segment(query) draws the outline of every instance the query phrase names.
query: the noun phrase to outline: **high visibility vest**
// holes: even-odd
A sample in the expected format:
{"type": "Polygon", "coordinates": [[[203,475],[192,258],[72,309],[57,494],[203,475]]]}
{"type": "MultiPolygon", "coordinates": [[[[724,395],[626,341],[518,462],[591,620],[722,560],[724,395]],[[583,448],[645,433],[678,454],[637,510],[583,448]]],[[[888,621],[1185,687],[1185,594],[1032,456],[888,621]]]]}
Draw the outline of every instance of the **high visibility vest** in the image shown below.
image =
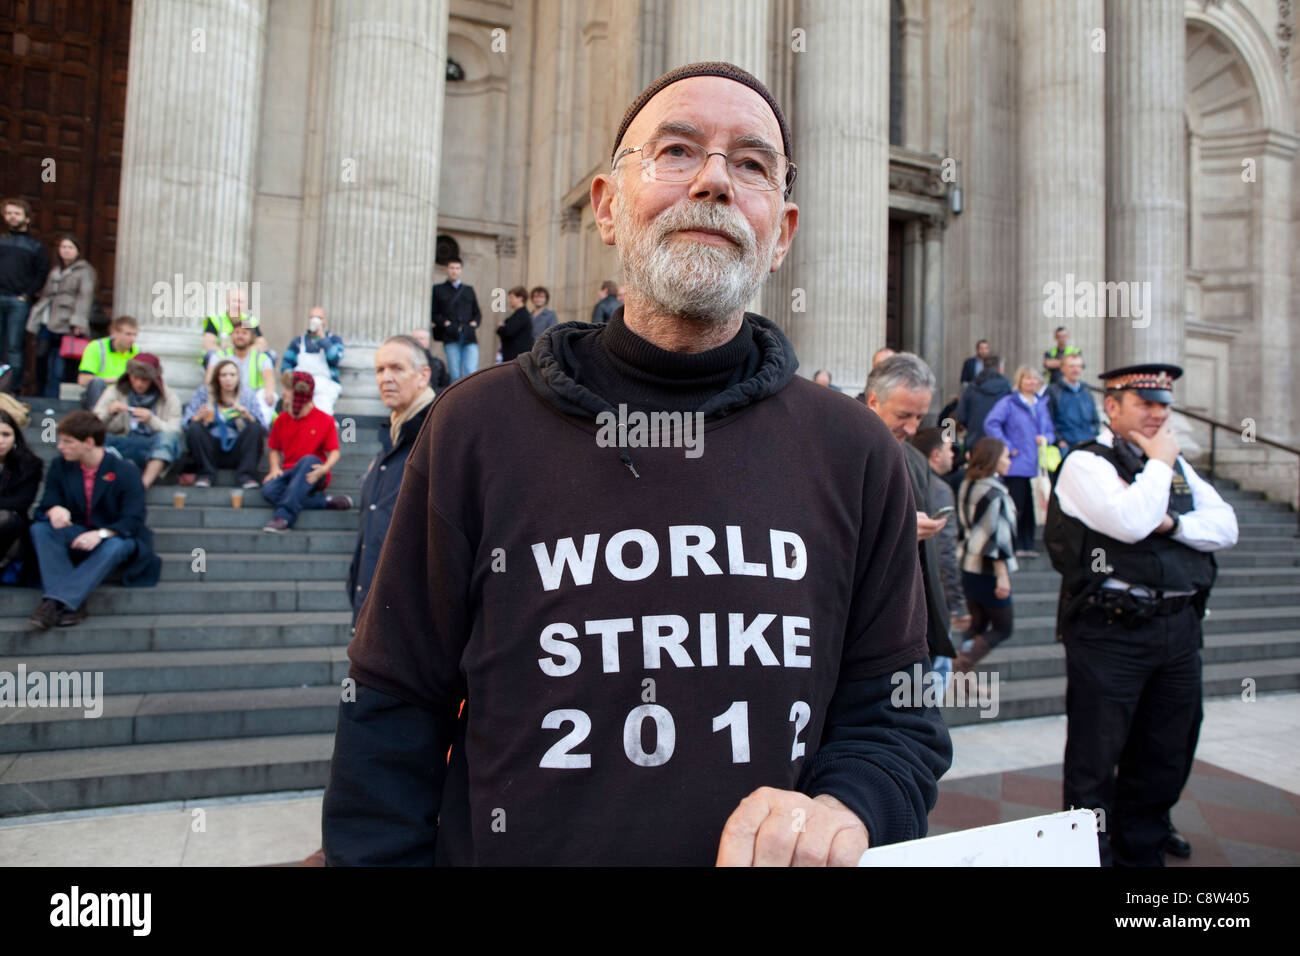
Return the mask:
{"type": "MultiPolygon", "coordinates": [[[[219,339],[230,336],[233,331],[233,325],[228,313],[223,313],[217,315],[209,316],[208,320],[216,327],[219,339]]],[[[241,317],[241,323],[257,331],[259,325],[257,317],[244,313],[241,317]]]]}

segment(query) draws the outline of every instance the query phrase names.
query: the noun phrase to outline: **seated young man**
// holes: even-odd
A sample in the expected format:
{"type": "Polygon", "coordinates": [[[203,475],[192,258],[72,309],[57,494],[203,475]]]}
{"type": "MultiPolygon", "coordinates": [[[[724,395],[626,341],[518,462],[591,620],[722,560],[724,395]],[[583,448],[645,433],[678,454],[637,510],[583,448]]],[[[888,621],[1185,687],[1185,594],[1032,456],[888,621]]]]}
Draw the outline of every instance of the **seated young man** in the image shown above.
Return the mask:
{"type": "Polygon", "coordinates": [[[57,426],[59,457],[50,464],[44,492],[30,532],[39,567],[43,599],[28,620],[34,628],[45,630],[53,626],[72,626],[85,620],[88,595],[118,566],[126,564],[122,583],[127,586],[155,586],[162,562],[153,552],[151,532],[146,525],[145,492],[138,468],[115,450],[104,447],[106,425],[90,411],[80,410],[69,413],[57,426]]]}
{"type": "Polygon", "coordinates": [[[263,498],[274,507],[274,515],[261,530],[275,533],[284,532],[293,526],[301,510],[327,508],[334,510],[347,510],[353,505],[349,496],[327,497],[322,493],[330,481],[330,472],[341,456],[336,425],[332,417],[315,408],[312,402],[315,386],[314,377],[305,371],[290,372],[284,400],[285,409],[273,422],[268,441],[270,469],[262,484],[263,498]]]}
{"type": "Polygon", "coordinates": [[[105,388],[120,378],[126,369],[126,363],[137,355],[139,350],[135,343],[138,333],[138,321],[131,316],[123,315],[112,319],[109,336],[89,342],[82,356],[78,370],[77,383],[85,389],[80,403],[82,408],[92,410],[105,388]]]}

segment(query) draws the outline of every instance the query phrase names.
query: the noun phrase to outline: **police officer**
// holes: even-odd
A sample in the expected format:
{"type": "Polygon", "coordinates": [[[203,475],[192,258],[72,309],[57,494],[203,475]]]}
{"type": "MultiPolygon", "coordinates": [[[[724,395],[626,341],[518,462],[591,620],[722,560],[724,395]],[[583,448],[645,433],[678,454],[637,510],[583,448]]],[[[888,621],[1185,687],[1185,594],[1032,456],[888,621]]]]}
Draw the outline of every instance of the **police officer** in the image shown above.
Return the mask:
{"type": "Polygon", "coordinates": [[[1063,574],[1056,630],[1066,649],[1068,726],[1064,766],[1064,806],[1104,810],[1099,838],[1103,865],[1162,866],[1171,832],[1168,814],[1187,779],[1201,719],[1201,617],[1217,570],[1212,552],[1235,545],[1239,531],[1232,507],[1182,459],[1169,420],[1173,381],[1183,373],[1177,365],[1147,364],[1115,369],[1100,376],[1106,383],[1105,409],[1109,422],[1096,439],[1072,448],[1059,470],[1044,531],[1053,566],[1063,574]]]}

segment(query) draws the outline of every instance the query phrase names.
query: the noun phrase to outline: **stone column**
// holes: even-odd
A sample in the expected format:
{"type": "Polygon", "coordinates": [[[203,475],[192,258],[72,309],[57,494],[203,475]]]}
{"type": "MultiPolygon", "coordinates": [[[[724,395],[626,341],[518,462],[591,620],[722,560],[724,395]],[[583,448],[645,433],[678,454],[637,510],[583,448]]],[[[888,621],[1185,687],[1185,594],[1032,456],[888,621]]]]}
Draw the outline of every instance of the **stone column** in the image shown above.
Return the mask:
{"type": "Polygon", "coordinates": [[[795,185],[793,199],[800,207],[800,230],[791,249],[791,282],[796,310],[784,321],[803,369],[830,368],[836,382],[851,388],[865,382],[872,352],[884,344],[888,246],[889,0],[809,0],[800,7],[801,25],[807,32],[807,51],[795,57],[796,104],[792,110],[794,159],[805,173],[795,185]]]}
{"type": "Polygon", "coordinates": [[[267,0],[248,0],[239,4],[215,4],[198,0],[138,0],[133,9],[116,255],[114,315],[131,314],[141,323],[140,346],[162,356],[168,380],[182,386],[196,383],[200,375],[201,333],[203,316],[225,308],[225,293],[232,284],[245,282],[254,313],[261,297],[250,273],[256,147],[262,95],[267,0]]]}
{"type": "Polygon", "coordinates": [[[1022,361],[1041,369],[1041,354],[1053,344],[1053,329],[1064,325],[1070,332],[1070,344],[1080,348],[1094,377],[1104,363],[1105,309],[1079,313],[1065,294],[1079,283],[1099,284],[1105,277],[1106,224],[1105,65],[1109,55],[1104,48],[1105,0],[1020,0],[1018,12],[1019,79],[1018,84],[1019,197],[1019,281],[1017,337],[1011,342],[995,342],[993,347],[1007,360],[1009,376],[1022,361]],[[1060,286],[1059,296],[1044,290],[1060,286]]]}
{"type": "Polygon", "coordinates": [[[434,273],[448,14],[448,0],[334,0],[322,185],[322,214],[318,266],[317,303],[325,308],[333,326],[343,330],[349,346],[376,347],[384,338],[428,322],[434,273]]]}
{"type": "Polygon", "coordinates": [[[770,11],[770,0],[670,0],[667,69],[697,61],[723,60],[741,67],[765,82],[769,79],[769,51],[768,42],[770,11]]]}
{"type": "Polygon", "coordinates": [[[935,373],[938,384],[931,411],[936,414],[950,396],[958,393],[958,382],[948,374],[943,362],[944,350],[943,301],[943,225],[937,221],[927,220],[923,226],[924,269],[921,292],[921,328],[918,352],[935,373]]]}
{"type": "Polygon", "coordinates": [[[1182,364],[1186,257],[1185,144],[1185,29],[1183,0],[1146,0],[1142,3],[1108,0],[1106,14],[1108,186],[1107,278],[1117,301],[1107,320],[1106,349],[1108,366],[1156,361],[1182,364]]]}

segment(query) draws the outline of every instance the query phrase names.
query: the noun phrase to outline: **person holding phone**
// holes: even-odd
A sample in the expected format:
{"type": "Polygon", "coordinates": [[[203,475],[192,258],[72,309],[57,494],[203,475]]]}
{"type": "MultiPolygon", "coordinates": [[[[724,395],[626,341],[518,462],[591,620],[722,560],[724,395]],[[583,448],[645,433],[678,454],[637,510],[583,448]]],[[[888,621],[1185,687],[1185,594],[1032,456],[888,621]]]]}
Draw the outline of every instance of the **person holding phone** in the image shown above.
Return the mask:
{"type": "Polygon", "coordinates": [[[1015,537],[1018,516],[1016,506],[1003,480],[1012,463],[1008,446],[999,439],[986,436],[976,444],[957,495],[957,514],[964,534],[961,549],[962,584],[970,619],[967,637],[953,665],[958,673],[969,672],[996,646],[1012,635],[1014,617],[1009,573],[1016,570],[1015,537]]]}

